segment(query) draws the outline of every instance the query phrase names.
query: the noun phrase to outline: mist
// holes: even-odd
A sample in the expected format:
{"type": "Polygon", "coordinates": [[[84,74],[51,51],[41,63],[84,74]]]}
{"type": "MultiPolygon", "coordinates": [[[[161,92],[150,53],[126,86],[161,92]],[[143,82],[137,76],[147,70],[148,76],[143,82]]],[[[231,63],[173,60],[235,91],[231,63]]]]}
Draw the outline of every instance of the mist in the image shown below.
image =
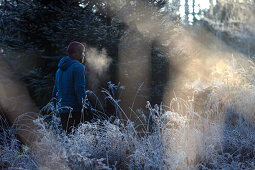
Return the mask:
{"type": "Polygon", "coordinates": [[[89,88],[93,90],[98,90],[101,84],[100,83],[106,80],[108,80],[107,79],[109,75],[109,67],[112,61],[112,59],[108,56],[107,55],[106,50],[104,49],[100,51],[95,48],[89,48],[86,52],[86,64],[88,71],[86,78],[87,77],[90,84],[89,83],[89,88]]]}
{"type": "MultiPolygon", "coordinates": [[[[182,151],[187,155],[180,156],[183,162],[183,167],[193,167],[198,163],[197,160],[198,155],[202,157],[207,155],[206,148],[211,145],[217,148],[221,147],[220,144],[224,137],[224,123],[230,118],[225,115],[230,111],[236,112],[244,119],[249,122],[254,123],[255,118],[253,114],[254,102],[244,102],[245,98],[240,99],[242,94],[250,98],[255,97],[253,93],[249,92],[255,90],[254,81],[254,62],[247,56],[220,39],[202,25],[198,25],[193,27],[189,27],[179,24],[179,20],[174,20],[171,15],[157,13],[153,7],[144,5],[138,1],[131,1],[137,5],[137,9],[124,8],[118,9],[112,13],[120,14],[120,18],[130,27],[127,35],[123,37],[119,47],[119,59],[122,66],[119,71],[120,82],[126,86],[127,92],[123,94],[122,106],[129,112],[131,94],[135,95],[140,83],[143,83],[143,90],[139,91],[142,96],[148,96],[149,92],[145,90],[150,88],[150,79],[151,71],[150,67],[151,55],[151,45],[153,41],[157,41],[160,45],[164,47],[162,51],[169,62],[172,66],[169,70],[169,84],[165,86],[163,104],[170,107],[173,111],[179,113],[179,119],[186,118],[189,125],[176,133],[170,132],[165,132],[166,142],[171,146],[168,151],[171,156],[182,151]],[[217,139],[217,141],[204,143],[206,139],[204,137],[217,139]],[[143,38],[142,42],[139,38],[134,38],[135,36],[139,37],[139,33],[143,38]],[[137,51],[132,50],[135,46],[139,47],[137,51]],[[147,14],[141,17],[139,12],[147,14]],[[200,133],[195,133],[197,129],[200,133]],[[200,125],[198,128],[194,125],[200,125]],[[129,15],[123,14],[129,13],[129,15]]],[[[145,97],[136,99],[137,108],[143,106],[148,99],[145,97]]],[[[131,108],[131,112],[135,112],[135,108],[131,108]]],[[[170,115],[169,121],[173,119],[170,115]]]]}
{"type": "MultiPolygon", "coordinates": [[[[96,43],[100,42],[99,46],[108,41],[112,35],[119,33],[115,30],[110,30],[108,25],[120,23],[120,37],[116,36],[118,46],[113,48],[117,54],[117,78],[122,88],[120,99],[114,98],[105,90],[108,95],[105,99],[105,103],[113,103],[115,115],[125,114],[125,121],[115,116],[113,124],[112,119],[102,122],[89,123],[83,124],[70,136],[61,133],[56,128],[59,122],[52,121],[46,125],[42,119],[35,121],[42,128],[40,134],[45,137],[37,142],[37,146],[50,155],[42,164],[49,161],[49,167],[58,165],[75,166],[79,164],[89,167],[94,164],[102,167],[140,169],[239,169],[243,168],[254,169],[254,154],[255,130],[254,126],[255,94],[254,29],[253,25],[254,17],[253,2],[233,1],[220,0],[208,2],[205,8],[197,10],[198,5],[189,3],[194,1],[172,1],[161,6],[146,1],[132,0],[115,0],[105,1],[101,0],[102,9],[92,9],[92,17],[97,11],[106,18],[111,17],[115,19],[102,24],[97,35],[102,35],[96,43]],[[161,99],[156,101],[157,105],[153,106],[150,102],[153,91],[152,87],[161,83],[154,81],[165,79],[161,99]],[[156,58],[160,58],[165,64],[158,62],[158,70],[152,68],[156,58]],[[165,77],[158,73],[163,70],[165,77]],[[108,40],[100,41],[103,36],[108,40]],[[46,127],[50,127],[49,132],[46,127]]],[[[34,105],[22,83],[16,80],[6,68],[4,62],[0,61],[0,96],[1,105],[13,121],[23,112],[37,109],[34,105]]],[[[90,47],[87,51],[85,64],[86,70],[87,89],[96,91],[102,88],[104,80],[108,80],[110,76],[110,70],[113,60],[106,49],[100,50],[90,47]]],[[[90,38],[86,32],[90,25],[85,25],[84,28],[86,37],[90,38]]],[[[110,90],[118,93],[119,84],[110,90]]],[[[58,120],[54,115],[54,109],[51,113],[53,120],[58,120]]],[[[36,160],[43,154],[38,151],[36,160]]]]}

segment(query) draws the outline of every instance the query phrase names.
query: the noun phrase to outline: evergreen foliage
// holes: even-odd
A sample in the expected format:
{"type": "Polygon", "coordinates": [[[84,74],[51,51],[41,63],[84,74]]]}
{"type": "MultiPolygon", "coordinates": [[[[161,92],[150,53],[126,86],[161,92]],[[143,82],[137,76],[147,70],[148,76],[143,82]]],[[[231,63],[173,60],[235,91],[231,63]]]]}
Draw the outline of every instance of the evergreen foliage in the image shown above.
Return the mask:
{"type": "MultiPolygon", "coordinates": [[[[65,0],[49,1],[41,0],[24,0],[20,1],[16,0],[3,1],[0,6],[0,45],[14,51],[18,51],[24,55],[21,56],[30,55],[31,52],[37,55],[30,56],[41,62],[37,62],[36,67],[42,69],[31,77],[24,77],[24,75],[29,76],[31,72],[30,71],[23,73],[20,77],[25,81],[33,97],[40,91],[40,94],[48,94],[45,89],[32,83],[27,83],[32,81],[33,77],[37,81],[42,80],[42,73],[44,77],[53,75],[57,68],[57,63],[62,57],[66,55],[66,47],[68,43],[74,40],[84,42],[91,47],[95,47],[100,50],[106,49],[107,55],[113,60],[109,70],[111,76],[108,78],[113,82],[117,83],[116,73],[118,66],[118,47],[120,39],[130,34],[129,26],[117,14],[115,7],[124,3],[120,8],[124,11],[129,12],[135,20],[144,19],[156,5],[158,11],[164,7],[166,0],[145,0],[140,3],[127,3],[130,1],[116,1],[111,2],[104,0],[100,1],[78,0],[65,0]],[[140,11],[141,5],[147,6],[147,11],[140,11]]],[[[136,43],[150,41],[146,36],[142,34],[134,27],[134,30],[138,36],[136,40],[132,41],[136,43]]],[[[39,100],[35,101],[41,106],[46,103],[39,100]]],[[[164,15],[162,12],[154,15],[164,15]]],[[[154,57],[158,55],[153,52],[154,57]]],[[[37,84],[45,84],[43,82],[37,84]]],[[[51,88],[51,84],[47,84],[51,88]]],[[[166,30],[159,30],[159,32],[166,30]]],[[[32,69],[34,71],[39,69],[32,69]]]]}
{"type": "Polygon", "coordinates": [[[1,6],[1,15],[2,21],[0,25],[1,31],[1,42],[5,43],[10,47],[17,49],[28,49],[30,48],[34,50],[40,51],[42,56],[47,56],[66,55],[65,48],[69,42],[74,40],[88,43],[90,45],[102,47],[109,43],[114,44],[120,36],[118,30],[120,30],[118,22],[112,24],[109,32],[114,33],[107,37],[109,40],[106,39],[107,25],[105,24],[106,18],[100,13],[93,10],[90,5],[82,6],[81,2],[77,1],[46,1],[38,0],[32,1],[28,0],[20,1],[15,1],[13,0],[4,2],[1,6]]]}

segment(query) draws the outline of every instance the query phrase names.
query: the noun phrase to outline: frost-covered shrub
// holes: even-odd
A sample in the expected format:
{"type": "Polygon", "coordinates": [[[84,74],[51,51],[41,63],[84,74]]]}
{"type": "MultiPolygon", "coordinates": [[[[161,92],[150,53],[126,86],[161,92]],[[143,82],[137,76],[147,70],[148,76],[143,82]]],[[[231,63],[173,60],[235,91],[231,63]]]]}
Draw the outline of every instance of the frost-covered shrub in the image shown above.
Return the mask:
{"type": "Polygon", "coordinates": [[[3,169],[7,168],[10,169],[35,169],[39,166],[38,165],[33,158],[33,156],[29,149],[29,148],[24,145],[22,145],[16,136],[16,131],[13,127],[9,126],[7,120],[3,117],[1,112],[0,117],[0,168],[3,169]]]}
{"type": "Polygon", "coordinates": [[[125,121],[117,118],[113,121],[107,120],[99,120],[93,123],[86,122],[81,124],[77,129],[67,136],[64,131],[59,131],[59,126],[55,124],[60,123],[53,113],[51,121],[45,122],[42,118],[35,121],[36,124],[41,127],[39,132],[42,137],[42,139],[36,143],[37,147],[42,148],[36,151],[35,155],[39,155],[34,159],[39,160],[39,164],[43,165],[47,162],[46,167],[59,167],[84,168],[82,169],[91,168],[121,168],[123,169],[128,167],[132,169],[154,168],[164,166],[163,162],[164,158],[163,152],[162,137],[159,132],[160,128],[157,127],[157,123],[153,125],[156,126],[155,130],[151,133],[147,132],[143,132],[142,137],[136,129],[135,124],[129,120],[125,121]],[[41,155],[47,155],[43,160],[41,155]]]}
{"type": "MultiPolygon", "coordinates": [[[[7,126],[1,130],[1,156],[0,165],[4,168],[19,168],[32,169],[36,168],[79,169],[177,169],[236,169],[241,168],[254,169],[255,138],[254,113],[254,100],[255,96],[254,83],[254,73],[241,68],[233,62],[225,67],[223,72],[213,72],[213,78],[209,85],[201,86],[206,88],[198,88],[191,86],[185,87],[194,90],[194,95],[188,100],[181,99],[177,96],[172,100],[169,106],[162,105],[158,106],[151,106],[149,101],[146,106],[148,114],[139,116],[141,124],[130,121],[118,104],[120,100],[118,95],[115,95],[115,90],[121,87],[108,83],[110,90],[104,89],[103,92],[106,96],[106,100],[110,100],[116,110],[113,117],[107,118],[104,120],[98,120],[92,123],[87,122],[82,124],[68,136],[61,129],[60,120],[51,102],[44,109],[48,114],[34,121],[40,129],[37,133],[42,138],[35,143],[38,149],[34,150],[24,148],[15,137],[13,128],[7,126]]],[[[252,64],[249,68],[254,68],[252,64]]],[[[98,115],[102,112],[98,110],[98,115]]]]}

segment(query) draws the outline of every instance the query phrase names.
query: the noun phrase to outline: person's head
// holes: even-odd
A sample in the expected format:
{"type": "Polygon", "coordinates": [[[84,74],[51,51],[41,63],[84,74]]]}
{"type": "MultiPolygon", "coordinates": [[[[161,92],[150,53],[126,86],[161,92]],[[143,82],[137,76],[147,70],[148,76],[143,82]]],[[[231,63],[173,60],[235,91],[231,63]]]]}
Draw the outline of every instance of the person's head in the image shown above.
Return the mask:
{"type": "Polygon", "coordinates": [[[67,50],[69,57],[75,60],[77,60],[82,63],[84,63],[85,57],[85,52],[86,48],[85,47],[82,43],[75,41],[73,42],[72,42],[68,45],[67,50]]]}

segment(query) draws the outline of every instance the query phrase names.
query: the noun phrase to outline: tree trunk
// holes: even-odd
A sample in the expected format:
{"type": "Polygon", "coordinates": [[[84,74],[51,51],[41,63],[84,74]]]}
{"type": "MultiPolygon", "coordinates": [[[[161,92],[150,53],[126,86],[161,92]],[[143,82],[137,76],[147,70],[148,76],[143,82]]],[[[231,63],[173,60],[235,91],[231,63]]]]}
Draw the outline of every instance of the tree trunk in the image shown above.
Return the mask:
{"type": "Polygon", "coordinates": [[[189,6],[188,1],[190,0],[185,0],[185,22],[188,23],[189,21],[189,6]]]}
{"type": "Polygon", "coordinates": [[[192,13],[193,17],[193,22],[197,21],[196,20],[196,18],[195,14],[196,16],[195,11],[195,4],[196,6],[195,0],[193,0],[192,9],[193,9],[192,13]]]}

